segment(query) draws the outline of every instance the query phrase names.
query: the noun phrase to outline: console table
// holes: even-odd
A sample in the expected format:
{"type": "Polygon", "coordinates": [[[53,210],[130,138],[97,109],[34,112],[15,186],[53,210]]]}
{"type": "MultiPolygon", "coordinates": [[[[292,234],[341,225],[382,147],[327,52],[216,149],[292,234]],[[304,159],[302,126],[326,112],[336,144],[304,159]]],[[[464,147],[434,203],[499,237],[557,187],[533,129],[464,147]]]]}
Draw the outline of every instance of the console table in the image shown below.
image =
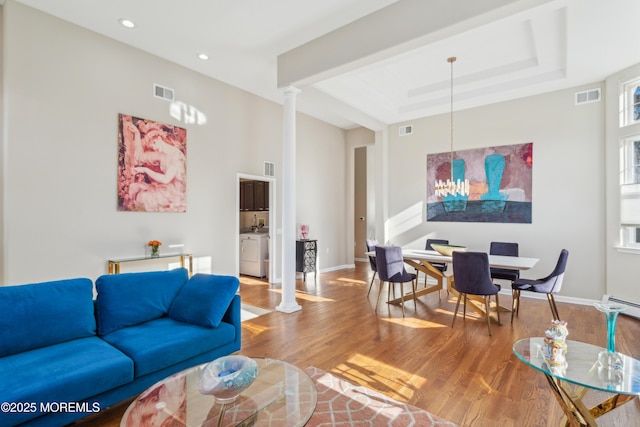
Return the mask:
{"type": "Polygon", "coordinates": [[[314,275],[317,275],[316,267],[317,253],[317,240],[296,240],[296,272],[303,272],[303,280],[306,280],[306,272],[314,272],[314,275]]]}
{"type": "Polygon", "coordinates": [[[108,274],[120,274],[120,264],[131,262],[141,262],[154,260],[168,258],[179,258],[181,267],[187,268],[190,276],[193,274],[193,258],[191,253],[175,253],[171,254],[162,254],[158,256],[144,256],[113,259],[108,259],[108,274]]]}
{"type": "Polygon", "coordinates": [[[523,362],[545,375],[554,394],[565,414],[565,422],[560,425],[569,426],[597,426],[595,419],[623,404],[640,397],[640,361],[622,354],[623,362],[623,370],[615,371],[602,368],[598,361],[598,354],[606,349],[593,345],[577,341],[567,340],[566,365],[559,367],[549,367],[543,356],[543,350],[544,338],[540,337],[520,339],[513,346],[514,353],[523,362]],[[589,409],[582,400],[588,389],[597,390],[612,393],[612,397],[589,409]]]}

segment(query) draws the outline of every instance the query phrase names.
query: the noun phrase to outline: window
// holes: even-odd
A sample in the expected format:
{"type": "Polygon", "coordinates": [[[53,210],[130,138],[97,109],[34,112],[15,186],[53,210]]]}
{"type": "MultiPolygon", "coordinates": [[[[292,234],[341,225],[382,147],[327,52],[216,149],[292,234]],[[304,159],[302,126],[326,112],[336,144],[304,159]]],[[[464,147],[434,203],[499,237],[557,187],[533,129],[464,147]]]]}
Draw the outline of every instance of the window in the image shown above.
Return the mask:
{"type": "Polygon", "coordinates": [[[640,248],[640,134],[622,139],[621,150],[621,180],[620,184],[621,192],[621,234],[623,246],[640,248]]]}
{"type": "Polygon", "coordinates": [[[620,219],[621,243],[623,247],[640,249],[640,134],[637,129],[640,124],[640,77],[636,77],[627,81],[620,86],[620,135],[625,135],[620,137],[620,219]]]}
{"type": "Polygon", "coordinates": [[[628,82],[623,85],[621,97],[621,109],[620,126],[622,127],[636,123],[640,123],[640,78],[628,82]]]}

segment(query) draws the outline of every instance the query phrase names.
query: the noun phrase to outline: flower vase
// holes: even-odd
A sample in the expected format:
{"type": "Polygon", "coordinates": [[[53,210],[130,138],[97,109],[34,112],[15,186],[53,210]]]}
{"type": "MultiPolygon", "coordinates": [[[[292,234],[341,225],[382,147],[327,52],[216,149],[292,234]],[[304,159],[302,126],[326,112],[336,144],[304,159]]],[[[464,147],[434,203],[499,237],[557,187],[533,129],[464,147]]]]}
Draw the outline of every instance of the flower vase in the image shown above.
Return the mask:
{"type": "Polygon", "coordinates": [[[611,370],[621,370],[623,367],[623,361],[621,355],[615,351],[615,331],[618,314],[627,308],[618,304],[606,303],[608,304],[594,303],[595,308],[605,314],[607,323],[607,350],[599,353],[598,361],[603,368],[611,370]]]}
{"type": "Polygon", "coordinates": [[[152,245],[151,248],[151,257],[159,257],[159,246],[155,245],[152,245]]]}

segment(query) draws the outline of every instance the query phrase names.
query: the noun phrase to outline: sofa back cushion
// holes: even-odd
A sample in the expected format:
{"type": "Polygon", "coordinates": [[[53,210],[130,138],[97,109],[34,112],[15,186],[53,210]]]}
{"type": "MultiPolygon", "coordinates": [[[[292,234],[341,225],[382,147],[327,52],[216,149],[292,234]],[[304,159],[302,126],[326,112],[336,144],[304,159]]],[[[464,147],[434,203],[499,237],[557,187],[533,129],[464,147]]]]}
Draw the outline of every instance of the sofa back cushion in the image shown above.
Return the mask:
{"type": "Polygon", "coordinates": [[[104,335],[124,327],[138,324],[161,317],[167,313],[173,300],[188,279],[188,273],[186,269],[180,268],[175,270],[120,274],[112,275],[103,275],[96,280],[97,297],[96,302],[98,335],[104,335]]]}
{"type": "Polygon", "coordinates": [[[228,309],[239,287],[239,278],[228,276],[205,274],[194,274],[180,291],[172,304],[168,313],[172,319],[211,328],[217,327],[228,309]]]}
{"type": "Polygon", "coordinates": [[[0,357],[85,337],[95,336],[96,332],[93,298],[93,282],[86,278],[64,280],[15,286],[0,286],[0,357]]]}

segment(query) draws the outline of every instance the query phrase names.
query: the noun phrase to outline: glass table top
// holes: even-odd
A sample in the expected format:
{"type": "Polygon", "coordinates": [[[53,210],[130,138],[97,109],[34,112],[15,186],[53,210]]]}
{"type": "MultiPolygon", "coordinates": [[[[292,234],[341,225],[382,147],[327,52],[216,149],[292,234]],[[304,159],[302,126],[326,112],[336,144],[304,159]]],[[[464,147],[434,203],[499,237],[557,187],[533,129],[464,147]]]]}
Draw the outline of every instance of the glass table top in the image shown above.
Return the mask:
{"type": "Polygon", "coordinates": [[[128,257],[108,259],[107,261],[111,263],[116,263],[136,261],[141,261],[146,260],[166,258],[183,257],[188,257],[193,255],[190,253],[160,253],[158,256],[144,255],[128,257]]]}
{"type": "Polygon", "coordinates": [[[305,425],[314,412],[317,401],[317,394],[314,382],[305,372],[290,364],[278,360],[254,358],[258,365],[258,375],[253,383],[234,402],[223,405],[217,402],[214,396],[201,394],[198,389],[200,375],[206,364],[200,365],[175,374],[153,385],[132,402],[126,411],[121,421],[121,427],[138,427],[168,425],[199,426],[252,426],[256,427],[265,426],[300,427],[305,425]]]}
{"type": "Polygon", "coordinates": [[[517,357],[530,366],[548,375],[580,386],[612,393],[635,395],[640,396],[640,361],[625,355],[621,355],[623,360],[623,368],[618,371],[603,369],[598,361],[598,356],[601,351],[606,351],[606,349],[590,344],[577,341],[567,340],[566,361],[565,366],[555,367],[550,367],[543,357],[543,351],[544,337],[535,337],[518,340],[513,346],[513,350],[517,357]]]}

